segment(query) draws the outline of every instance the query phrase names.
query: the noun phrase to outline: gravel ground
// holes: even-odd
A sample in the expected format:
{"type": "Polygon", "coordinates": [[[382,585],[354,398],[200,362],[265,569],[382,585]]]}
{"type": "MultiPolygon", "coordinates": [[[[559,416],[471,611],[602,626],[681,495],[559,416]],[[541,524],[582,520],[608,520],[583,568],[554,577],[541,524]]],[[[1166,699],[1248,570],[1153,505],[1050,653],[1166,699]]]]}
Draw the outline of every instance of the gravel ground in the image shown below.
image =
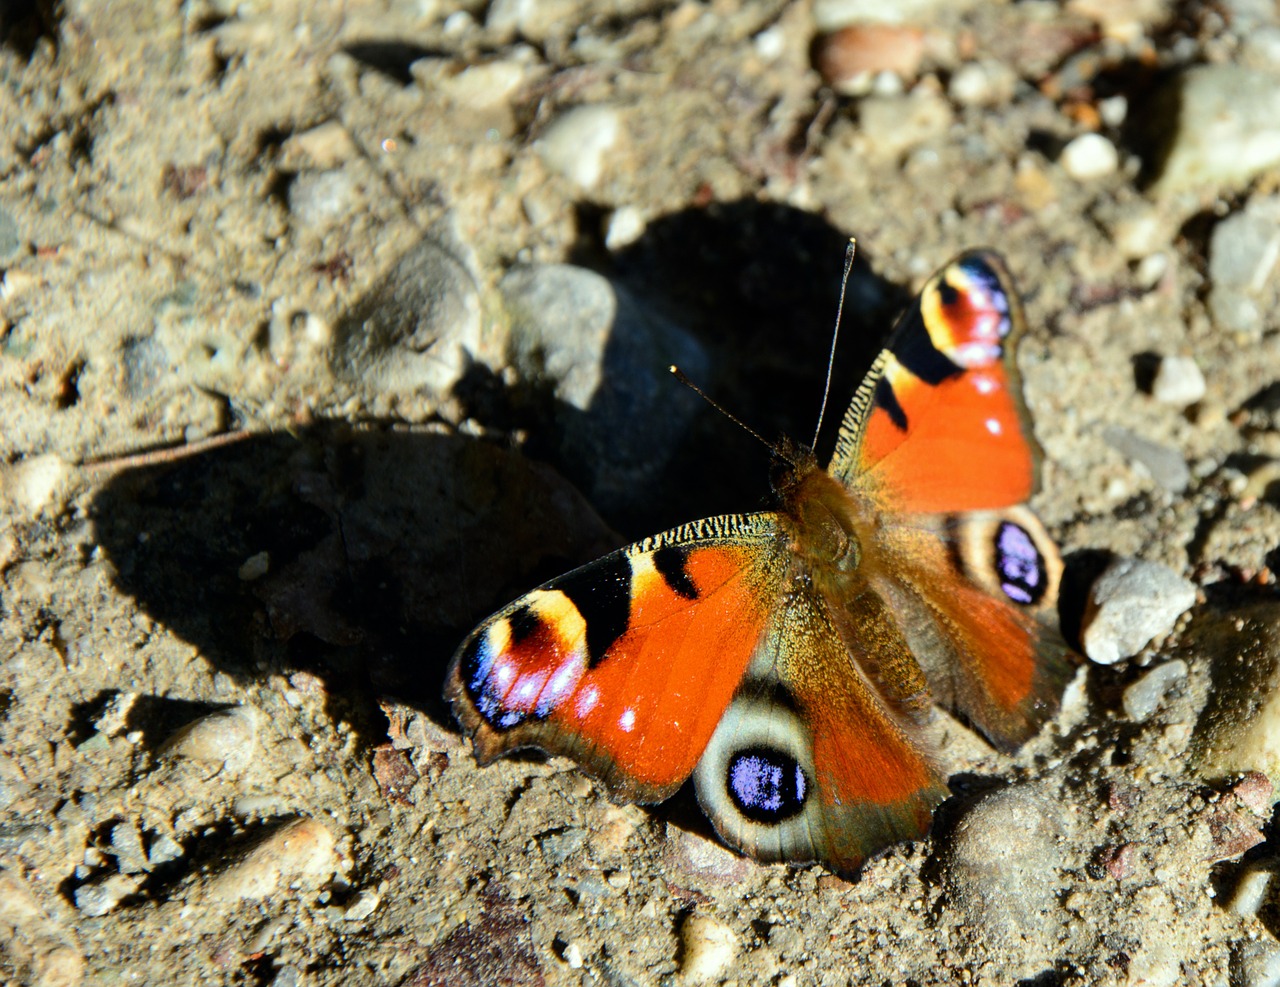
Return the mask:
{"type": "Polygon", "coordinates": [[[1280,15],[1257,0],[969,3],[869,4],[543,0],[134,4],[69,0],[6,7],[0,32],[0,981],[29,984],[953,984],[1280,984],[1272,783],[1280,780],[1280,554],[1280,15]],[[849,882],[815,867],[761,866],[722,849],[686,792],[660,807],[619,807],[566,760],[520,757],[478,769],[439,695],[451,652],[476,620],[535,583],[621,543],[709,513],[755,509],[767,499],[767,455],[665,374],[673,361],[762,434],[808,436],[817,413],[847,237],[858,238],[832,400],[846,401],[895,316],[930,272],[971,245],[1002,250],[1024,293],[1030,325],[1020,360],[1045,464],[1036,507],[1068,558],[1066,617],[1090,655],[1055,722],[1014,757],[998,755],[957,722],[939,724],[954,791],[926,839],[892,848],[849,882]]]}

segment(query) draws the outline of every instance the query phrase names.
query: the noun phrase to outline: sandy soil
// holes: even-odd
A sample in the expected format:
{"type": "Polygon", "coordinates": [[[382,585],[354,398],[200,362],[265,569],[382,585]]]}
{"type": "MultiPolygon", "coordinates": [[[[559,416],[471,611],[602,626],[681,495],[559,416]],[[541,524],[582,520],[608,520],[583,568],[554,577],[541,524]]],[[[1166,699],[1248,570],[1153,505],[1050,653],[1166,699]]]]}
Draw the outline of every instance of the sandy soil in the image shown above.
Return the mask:
{"type": "MultiPolygon", "coordinates": [[[[904,61],[863,95],[836,96],[813,66],[814,10],[805,3],[371,2],[134,4],[74,1],[21,8],[0,21],[0,933],[0,978],[9,983],[446,984],[1275,984],[1277,911],[1236,900],[1269,874],[1270,784],[1247,763],[1212,770],[1192,756],[1206,703],[1221,720],[1248,720],[1276,681],[1277,407],[1280,337],[1273,314],[1253,333],[1218,329],[1206,308],[1211,235],[1221,219],[1275,190],[1275,174],[1167,195],[1149,188],[1177,122],[1158,94],[1186,65],[1243,60],[1243,28],[1216,6],[1146,2],[936,6],[888,40],[904,61]],[[767,457],[721,417],[663,392],[649,421],[606,403],[592,411],[513,367],[503,276],[520,264],[568,262],[596,270],[697,363],[716,397],[762,432],[808,436],[817,410],[846,237],[859,242],[833,401],[845,401],[898,310],[929,272],[969,245],[1000,248],[1025,292],[1030,325],[1021,365],[1046,464],[1036,505],[1071,566],[1074,610],[1109,552],[1159,561],[1198,583],[1197,607],[1132,661],[1085,670],[1057,722],[1012,758],[952,724],[953,790],[928,839],[893,848],[849,882],[815,868],[755,865],[720,848],[687,794],[659,807],[618,807],[568,762],[529,757],[477,768],[438,694],[452,650],[476,621],[526,587],[622,542],[711,512],[757,508],[767,495],[767,457]],[[439,340],[399,342],[374,356],[349,341],[368,313],[393,304],[403,258],[416,256],[455,312],[423,288],[439,340]],[[1187,410],[1153,399],[1145,381],[1154,360],[1194,355],[1208,392],[1187,410]],[[1115,428],[1151,441],[1191,467],[1183,490],[1117,449],[1115,428]],[[1188,665],[1153,713],[1126,713],[1125,688],[1175,656],[1188,665]],[[1071,139],[1094,129],[1120,151],[1117,166],[1092,178],[1062,160],[1071,139]],[[607,107],[606,116],[565,124],[577,106],[607,107]],[[173,446],[180,457],[128,457],[173,446]]],[[[640,370],[606,352],[603,372],[633,382],[640,370]]]]}

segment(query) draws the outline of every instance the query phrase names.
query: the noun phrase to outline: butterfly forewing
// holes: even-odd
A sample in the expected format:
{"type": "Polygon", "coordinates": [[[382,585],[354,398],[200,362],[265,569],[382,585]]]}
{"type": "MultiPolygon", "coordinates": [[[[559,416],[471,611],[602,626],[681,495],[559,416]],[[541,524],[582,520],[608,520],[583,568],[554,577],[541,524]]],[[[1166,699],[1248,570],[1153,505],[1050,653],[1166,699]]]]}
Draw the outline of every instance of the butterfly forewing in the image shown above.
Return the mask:
{"type": "Polygon", "coordinates": [[[548,583],[505,608],[472,632],[456,654],[445,691],[462,723],[474,734],[477,753],[485,761],[516,748],[532,746],[578,759],[586,769],[605,780],[622,800],[657,801],[668,797],[690,775],[736,688],[765,628],[777,590],[783,550],[773,514],[713,517],[631,545],[548,583]]]}
{"type": "Polygon", "coordinates": [[[897,512],[952,512],[996,508],[1024,502],[1035,489],[1039,452],[1031,433],[1013,352],[1025,326],[1021,308],[1003,264],[992,252],[973,251],[956,258],[927,282],[915,306],[909,309],[858,391],[842,423],[830,472],[844,483],[866,487],[876,483],[885,506],[897,512]]]}

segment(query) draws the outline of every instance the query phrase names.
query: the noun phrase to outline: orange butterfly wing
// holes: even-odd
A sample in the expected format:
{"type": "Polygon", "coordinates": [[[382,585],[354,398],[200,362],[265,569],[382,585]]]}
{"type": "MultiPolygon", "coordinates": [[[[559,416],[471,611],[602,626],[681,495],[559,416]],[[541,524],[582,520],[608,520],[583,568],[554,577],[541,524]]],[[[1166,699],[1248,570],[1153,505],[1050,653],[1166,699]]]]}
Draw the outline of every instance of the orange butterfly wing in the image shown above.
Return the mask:
{"type": "Polygon", "coordinates": [[[876,485],[882,502],[896,512],[953,512],[1005,507],[1026,501],[1035,488],[1039,457],[1021,395],[1021,382],[1015,360],[1016,343],[1025,326],[1020,304],[1003,263],[991,252],[972,251],[955,259],[927,283],[916,304],[901,319],[887,349],[883,351],[857,393],[843,422],[830,472],[848,485],[876,485]]]}
{"type": "Polygon", "coordinates": [[[1010,749],[1031,736],[1056,708],[1062,689],[1074,670],[1058,628],[1056,608],[1062,565],[1056,547],[1032,512],[1020,506],[1036,490],[1040,455],[1022,398],[1014,351],[1026,326],[1018,299],[1002,260],[988,251],[971,251],[958,257],[931,278],[861,386],[843,422],[830,473],[876,510],[881,519],[868,547],[868,576],[877,592],[893,603],[897,618],[927,676],[934,698],[969,719],[1000,747],[1010,749]]]}
{"type": "Polygon", "coordinates": [[[577,759],[588,771],[604,780],[620,799],[653,802],[667,798],[690,775],[734,693],[766,627],[778,580],[777,527],[771,514],[718,517],[688,525],[614,552],[525,595],[480,625],[458,649],[445,692],[485,762],[508,751],[531,746],[577,759]]]}

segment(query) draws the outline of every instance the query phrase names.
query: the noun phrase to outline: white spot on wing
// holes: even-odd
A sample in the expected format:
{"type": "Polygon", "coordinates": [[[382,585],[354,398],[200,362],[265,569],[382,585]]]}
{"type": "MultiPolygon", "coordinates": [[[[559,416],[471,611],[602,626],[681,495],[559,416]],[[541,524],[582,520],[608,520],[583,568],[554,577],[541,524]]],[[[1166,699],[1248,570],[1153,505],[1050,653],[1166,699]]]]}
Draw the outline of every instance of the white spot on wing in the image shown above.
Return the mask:
{"type": "Polygon", "coordinates": [[[635,710],[629,707],[624,710],[619,719],[618,724],[619,728],[625,732],[630,732],[634,729],[636,716],[635,710]]]}
{"type": "Polygon", "coordinates": [[[598,703],[599,697],[599,690],[597,686],[593,685],[588,685],[580,693],[575,704],[575,712],[580,719],[584,719],[598,703]]]}
{"type": "Polygon", "coordinates": [[[985,425],[988,431],[993,435],[998,435],[1002,434],[1002,425],[996,418],[990,418],[986,420],[985,425]]]}

